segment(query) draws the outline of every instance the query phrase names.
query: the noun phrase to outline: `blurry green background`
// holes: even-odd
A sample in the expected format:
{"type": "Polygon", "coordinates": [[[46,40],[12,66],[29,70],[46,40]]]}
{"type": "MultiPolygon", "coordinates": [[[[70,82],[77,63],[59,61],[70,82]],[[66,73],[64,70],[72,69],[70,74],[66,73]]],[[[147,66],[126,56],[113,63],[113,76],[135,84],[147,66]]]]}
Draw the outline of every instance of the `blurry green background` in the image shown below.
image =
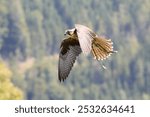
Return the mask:
{"type": "Polygon", "coordinates": [[[0,0],[0,99],[57,99],[150,99],[150,0],[0,0]],[[59,83],[57,73],[59,46],[64,37],[64,31],[69,28],[73,28],[75,23],[83,24],[91,28],[99,35],[104,35],[109,38],[111,38],[114,43],[114,48],[119,51],[117,54],[113,54],[108,60],[104,62],[108,70],[103,70],[99,62],[95,61],[90,55],[86,57],[82,53],[76,62],[68,78],[64,83],[59,83]]]}

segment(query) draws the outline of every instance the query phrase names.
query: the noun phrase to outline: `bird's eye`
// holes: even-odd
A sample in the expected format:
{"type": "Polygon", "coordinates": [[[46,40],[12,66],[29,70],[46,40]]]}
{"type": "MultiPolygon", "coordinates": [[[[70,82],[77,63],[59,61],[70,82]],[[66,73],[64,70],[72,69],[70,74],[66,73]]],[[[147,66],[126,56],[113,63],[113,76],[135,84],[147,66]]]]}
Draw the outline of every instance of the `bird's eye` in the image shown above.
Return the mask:
{"type": "Polygon", "coordinates": [[[70,32],[68,31],[67,30],[66,34],[70,35],[70,32]]]}

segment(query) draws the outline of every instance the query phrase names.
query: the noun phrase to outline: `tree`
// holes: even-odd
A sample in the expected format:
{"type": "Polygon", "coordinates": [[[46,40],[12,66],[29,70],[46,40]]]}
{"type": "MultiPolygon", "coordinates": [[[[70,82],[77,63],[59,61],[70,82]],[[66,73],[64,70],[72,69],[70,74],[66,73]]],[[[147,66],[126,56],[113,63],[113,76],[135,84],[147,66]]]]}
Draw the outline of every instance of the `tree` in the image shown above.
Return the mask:
{"type": "Polygon", "coordinates": [[[10,70],[1,60],[0,63],[0,99],[23,99],[23,94],[21,90],[15,86],[14,85],[11,81],[12,72],[10,70]]]}

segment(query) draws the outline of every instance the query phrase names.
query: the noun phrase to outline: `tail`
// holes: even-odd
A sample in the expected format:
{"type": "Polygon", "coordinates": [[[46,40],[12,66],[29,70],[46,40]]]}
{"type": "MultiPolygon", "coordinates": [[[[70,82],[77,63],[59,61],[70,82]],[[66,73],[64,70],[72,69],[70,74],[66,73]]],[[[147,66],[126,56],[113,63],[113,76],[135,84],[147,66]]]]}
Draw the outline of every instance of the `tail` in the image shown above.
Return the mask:
{"type": "Polygon", "coordinates": [[[95,37],[95,38],[92,42],[92,53],[95,59],[99,60],[103,60],[109,57],[112,53],[116,53],[118,51],[113,51],[113,42],[109,39],[107,39],[103,37],[95,37]]]}

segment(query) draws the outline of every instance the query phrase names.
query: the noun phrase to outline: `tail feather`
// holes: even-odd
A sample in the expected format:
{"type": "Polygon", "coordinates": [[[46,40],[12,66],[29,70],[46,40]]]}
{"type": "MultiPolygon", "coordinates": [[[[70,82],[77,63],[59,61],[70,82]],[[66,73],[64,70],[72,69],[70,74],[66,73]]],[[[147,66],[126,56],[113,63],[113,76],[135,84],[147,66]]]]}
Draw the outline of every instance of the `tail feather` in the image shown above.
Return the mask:
{"type": "Polygon", "coordinates": [[[103,37],[96,37],[92,42],[92,53],[95,59],[100,60],[102,60],[108,58],[112,53],[116,53],[116,51],[113,51],[113,42],[109,39],[107,39],[103,37]]]}

